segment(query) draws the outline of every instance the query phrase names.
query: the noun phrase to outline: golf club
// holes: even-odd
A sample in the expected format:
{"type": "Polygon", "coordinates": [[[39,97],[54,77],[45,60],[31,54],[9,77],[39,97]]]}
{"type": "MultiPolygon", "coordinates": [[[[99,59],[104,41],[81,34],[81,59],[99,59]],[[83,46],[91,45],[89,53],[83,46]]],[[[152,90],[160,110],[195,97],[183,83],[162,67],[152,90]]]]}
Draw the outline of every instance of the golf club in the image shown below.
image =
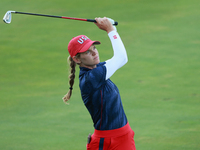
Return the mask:
{"type": "MultiPolygon", "coordinates": [[[[96,22],[96,20],[92,19],[75,18],[71,17],[60,16],[48,15],[41,14],[29,13],[23,12],[11,11],[7,11],[3,18],[3,21],[8,24],[11,23],[12,16],[11,13],[20,14],[31,15],[40,16],[49,17],[58,18],[67,19],[76,20],[83,21],[92,22],[96,22]]],[[[114,24],[115,26],[118,25],[118,22],[114,22],[113,26],[114,24]]]]}

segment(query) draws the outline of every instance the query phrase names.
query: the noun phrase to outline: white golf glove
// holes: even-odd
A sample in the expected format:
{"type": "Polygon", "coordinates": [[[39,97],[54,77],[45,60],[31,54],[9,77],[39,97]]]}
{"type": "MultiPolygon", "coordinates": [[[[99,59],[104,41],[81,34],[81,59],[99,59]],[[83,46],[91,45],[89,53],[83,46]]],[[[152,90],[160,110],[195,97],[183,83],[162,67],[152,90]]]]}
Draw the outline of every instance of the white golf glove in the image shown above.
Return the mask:
{"type": "MultiPolygon", "coordinates": [[[[112,24],[116,23],[115,22],[113,19],[109,18],[107,18],[112,24]]],[[[115,30],[116,32],[117,30],[116,26],[113,25],[113,26],[115,30]]]]}

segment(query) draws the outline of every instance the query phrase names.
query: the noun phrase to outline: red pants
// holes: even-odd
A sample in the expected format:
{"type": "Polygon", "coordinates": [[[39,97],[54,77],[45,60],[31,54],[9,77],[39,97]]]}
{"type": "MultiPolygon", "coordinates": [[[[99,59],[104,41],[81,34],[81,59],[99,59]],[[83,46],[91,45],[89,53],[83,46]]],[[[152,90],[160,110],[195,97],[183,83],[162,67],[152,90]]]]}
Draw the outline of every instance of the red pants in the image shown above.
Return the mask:
{"type": "Polygon", "coordinates": [[[136,150],[135,146],[134,137],[134,132],[131,128],[128,123],[123,127],[118,129],[110,130],[106,130],[102,131],[98,130],[95,130],[93,136],[92,134],[91,140],[89,144],[87,144],[87,150],[136,150]]]}

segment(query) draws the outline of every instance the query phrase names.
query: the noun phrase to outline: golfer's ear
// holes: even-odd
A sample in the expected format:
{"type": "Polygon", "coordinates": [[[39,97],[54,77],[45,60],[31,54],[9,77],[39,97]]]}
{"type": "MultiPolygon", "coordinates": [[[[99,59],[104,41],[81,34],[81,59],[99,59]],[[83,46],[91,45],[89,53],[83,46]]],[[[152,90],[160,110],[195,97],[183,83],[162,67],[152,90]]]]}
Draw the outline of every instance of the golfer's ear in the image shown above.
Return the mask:
{"type": "Polygon", "coordinates": [[[72,58],[74,62],[78,63],[77,64],[81,63],[80,58],[76,57],[78,56],[73,56],[72,58]]]}

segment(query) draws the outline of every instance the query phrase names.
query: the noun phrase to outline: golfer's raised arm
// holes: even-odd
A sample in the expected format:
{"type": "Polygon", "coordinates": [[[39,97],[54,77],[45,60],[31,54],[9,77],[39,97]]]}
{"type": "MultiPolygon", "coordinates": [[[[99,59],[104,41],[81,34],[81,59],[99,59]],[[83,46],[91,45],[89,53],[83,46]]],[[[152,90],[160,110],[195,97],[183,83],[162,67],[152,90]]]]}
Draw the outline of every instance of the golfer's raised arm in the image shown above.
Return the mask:
{"type": "Polygon", "coordinates": [[[106,80],[112,76],[115,72],[116,70],[120,68],[128,62],[128,58],[127,55],[126,50],[122,41],[118,33],[114,30],[115,31],[111,31],[108,35],[111,41],[114,53],[113,57],[111,59],[107,60],[105,65],[107,69],[106,78],[106,80]]]}
{"type": "Polygon", "coordinates": [[[126,50],[122,41],[119,35],[115,29],[110,21],[105,17],[103,18],[96,18],[94,19],[98,22],[96,23],[95,23],[99,28],[106,31],[107,32],[112,44],[113,49],[114,53],[113,57],[111,59],[107,60],[105,65],[107,70],[106,75],[106,80],[112,76],[115,72],[118,69],[124,65],[128,62],[128,58],[127,55],[126,50]]]}

